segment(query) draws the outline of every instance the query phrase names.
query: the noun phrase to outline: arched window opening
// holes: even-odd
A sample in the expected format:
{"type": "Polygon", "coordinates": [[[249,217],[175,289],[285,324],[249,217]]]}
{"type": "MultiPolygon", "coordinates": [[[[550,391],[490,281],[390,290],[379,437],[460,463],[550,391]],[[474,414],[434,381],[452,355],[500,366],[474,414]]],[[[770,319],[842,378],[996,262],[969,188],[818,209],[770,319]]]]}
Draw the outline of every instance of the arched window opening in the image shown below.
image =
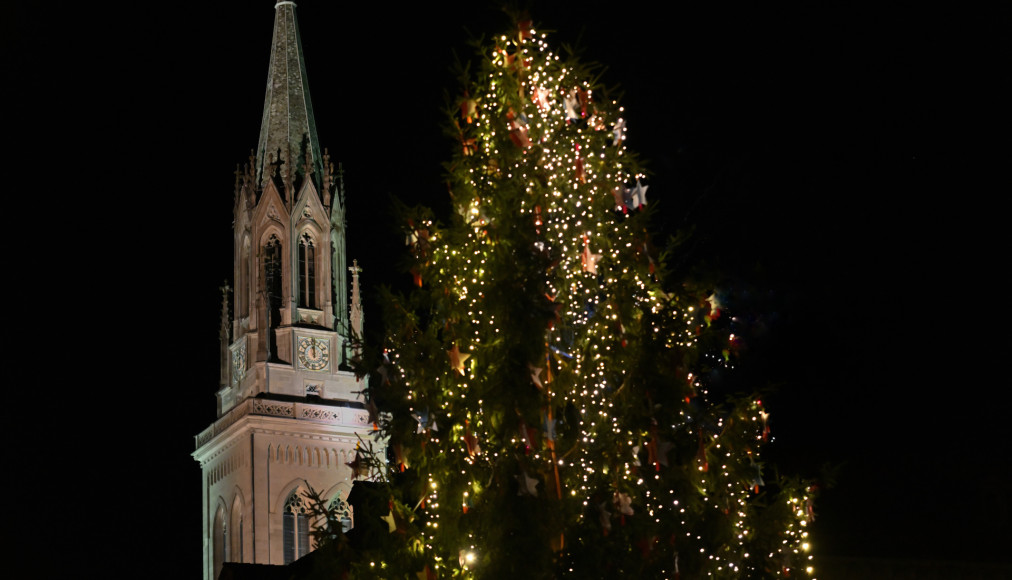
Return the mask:
{"type": "Polygon", "coordinates": [[[283,512],[283,545],[284,563],[288,564],[309,553],[309,539],[310,535],[309,524],[309,508],[305,500],[295,489],[286,500],[283,512]]]}
{"type": "Polygon", "coordinates": [[[229,549],[229,561],[238,562],[242,562],[243,552],[243,513],[242,504],[238,496],[234,500],[231,512],[231,523],[230,527],[231,535],[231,543],[229,549]]]}
{"type": "Polygon", "coordinates": [[[227,527],[225,521],[225,515],[224,510],[220,505],[215,514],[212,527],[213,561],[213,570],[215,579],[219,576],[223,563],[226,558],[227,534],[227,527]]]}
{"type": "Polygon", "coordinates": [[[315,246],[313,240],[308,233],[304,233],[299,239],[299,272],[300,306],[307,308],[316,308],[316,282],[315,275],[316,253],[315,246]]]}
{"type": "MultiPolygon", "coordinates": [[[[266,295],[269,311],[269,329],[275,329],[281,324],[281,310],[283,297],[282,246],[276,235],[272,235],[263,249],[262,259],[263,267],[263,290],[266,295]]],[[[270,340],[270,359],[277,359],[277,348],[276,341],[270,340]]]]}
{"type": "Polygon", "coordinates": [[[249,316],[249,307],[250,269],[249,265],[250,257],[249,239],[244,239],[242,247],[239,266],[240,274],[240,282],[237,286],[238,297],[238,317],[243,318],[249,316]]]}
{"type": "Polygon", "coordinates": [[[336,496],[331,499],[328,505],[328,509],[330,513],[336,515],[340,520],[342,528],[342,532],[347,533],[353,526],[351,508],[348,503],[339,496],[336,496]]]}

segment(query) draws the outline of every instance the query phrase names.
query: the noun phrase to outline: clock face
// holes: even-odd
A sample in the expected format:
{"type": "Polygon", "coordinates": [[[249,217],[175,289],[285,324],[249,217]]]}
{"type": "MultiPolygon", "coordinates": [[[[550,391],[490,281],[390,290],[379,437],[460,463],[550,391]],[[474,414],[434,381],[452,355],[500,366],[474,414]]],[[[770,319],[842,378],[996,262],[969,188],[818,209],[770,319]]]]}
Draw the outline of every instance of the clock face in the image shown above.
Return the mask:
{"type": "Polygon", "coordinates": [[[327,339],[311,337],[299,337],[298,342],[298,357],[301,364],[305,369],[317,371],[326,369],[329,364],[329,343],[327,339]]]}
{"type": "Polygon", "coordinates": [[[232,372],[233,382],[238,383],[244,376],[246,368],[246,346],[244,342],[241,346],[232,351],[232,363],[233,373],[232,372]]]}

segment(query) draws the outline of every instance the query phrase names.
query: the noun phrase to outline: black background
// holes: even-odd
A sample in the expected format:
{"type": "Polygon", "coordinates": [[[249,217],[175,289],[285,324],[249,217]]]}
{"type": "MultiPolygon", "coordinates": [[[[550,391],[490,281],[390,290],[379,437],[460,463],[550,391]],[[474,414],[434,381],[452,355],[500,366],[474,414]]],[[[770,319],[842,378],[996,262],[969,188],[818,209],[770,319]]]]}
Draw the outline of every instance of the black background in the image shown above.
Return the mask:
{"type": "MultiPolygon", "coordinates": [[[[563,42],[584,47],[583,59],[605,64],[604,84],[622,86],[631,147],[646,161],[658,243],[690,226],[696,232],[675,263],[715,271],[733,304],[754,323],[742,372],[759,387],[778,387],[768,400],[776,439],[768,455],[784,471],[817,477],[822,464],[842,465],[834,488],[822,490],[814,530],[816,555],[1009,562],[1008,354],[1006,196],[1003,77],[1009,72],[1008,13],[948,13],[913,3],[786,5],[657,6],[636,0],[535,5],[531,16],[558,49],[563,42]]],[[[13,7],[5,32],[11,81],[7,111],[26,171],[7,170],[22,185],[8,191],[22,223],[57,222],[52,266],[41,267],[53,313],[43,316],[40,333],[80,351],[52,380],[69,386],[42,395],[63,405],[42,421],[61,462],[36,454],[28,478],[8,477],[13,491],[42,490],[55,506],[51,546],[74,561],[135,570],[157,561],[157,576],[193,577],[201,569],[200,472],[192,458],[193,436],[214,420],[221,282],[231,277],[233,170],[257,143],[274,21],[272,3],[259,1],[52,7],[47,15],[13,7]]],[[[455,144],[442,135],[445,90],[454,95],[453,52],[469,58],[468,35],[500,33],[508,22],[503,13],[480,2],[449,2],[430,7],[304,1],[297,9],[320,141],[346,169],[349,252],[363,266],[368,331],[377,336],[380,308],[369,288],[406,283],[396,264],[404,249],[389,210],[391,197],[449,211],[441,167],[455,144]]],[[[7,425],[24,425],[22,411],[8,410],[7,425]]]]}

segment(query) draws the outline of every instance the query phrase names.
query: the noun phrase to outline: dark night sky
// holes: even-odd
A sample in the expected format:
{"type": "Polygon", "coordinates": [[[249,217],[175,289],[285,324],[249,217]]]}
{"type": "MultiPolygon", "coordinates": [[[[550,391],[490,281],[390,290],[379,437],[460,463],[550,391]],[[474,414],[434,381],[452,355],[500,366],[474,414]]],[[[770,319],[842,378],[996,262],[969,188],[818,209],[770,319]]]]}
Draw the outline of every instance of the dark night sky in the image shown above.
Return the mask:
{"type": "MultiPolygon", "coordinates": [[[[1006,14],[961,18],[912,4],[865,9],[842,3],[784,7],[652,6],[635,0],[608,5],[595,2],[535,6],[531,15],[554,43],[579,43],[586,59],[608,65],[603,82],[623,88],[631,147],[647,162],[659,242],[690,225],[697,234],[677,260],[721,273],[722,286],[754,324],[743,371],[758,387],[779,386],[769,399],[776,441],[769,454],[785,471],[815,476],[823,463],[842,464],[836,487],[823,492],[815,525],[816,555],[1008,561],[1010,442],[1006,426],[1008,376],[996,377],[1008,358],[1006,252],[997,200],[1008,192],[975,169],[1005,159],[972,153],[974,131],[986,132],[999,103],[997,70],[1008,71],[1006,14]]],[[[106,200],[86,212],[119,218],[93,237],[104,248],[121,247],[126,239],[152,258],[137,269],[103,263],[125,289],[100,289],[103,317],[86,319],[139,339],[150,360],[111,358],[101,366],[123,376],[94,394],[129,410],[93,439],[124,450],[125,506],[137,512],[129,557],[115,568],[174,553],[164,576],[195,576],[200,566],[200,473],[190,456],[194,436],[214,418],[221,281],[231,277],[232,172],[257,142],[273,24],[272,1],[131,5],[129,10],[85,15],[100,28],[63,36],[27,17],[21,35],[38,33],[50,47],[66,45],[52,65],[61,75],[39,73],[25,56],[25,76],[61,96],[54,129],[61,151],[78,149],[83,164],[65,184],[106,200]]],[[[395,267],[403,242],[392,230],[388,198],[448,208],[440,167],[454,145],[441,135],[444,90],[453,91],[452,50],[469,57],[465,27],[476,34],[500,32],[506,20],[498,10],[458,1],[414,8],[305,1],[298,11],[320,141],[344,165],[348,199],[349,257],[360,260],[365,286],[404,282],[395,267]]],[[[380,305],[369,301],[365,321],[377,323],[380,305]]],[[[87,484],[86,498],[109,492],[87,484]]]]}

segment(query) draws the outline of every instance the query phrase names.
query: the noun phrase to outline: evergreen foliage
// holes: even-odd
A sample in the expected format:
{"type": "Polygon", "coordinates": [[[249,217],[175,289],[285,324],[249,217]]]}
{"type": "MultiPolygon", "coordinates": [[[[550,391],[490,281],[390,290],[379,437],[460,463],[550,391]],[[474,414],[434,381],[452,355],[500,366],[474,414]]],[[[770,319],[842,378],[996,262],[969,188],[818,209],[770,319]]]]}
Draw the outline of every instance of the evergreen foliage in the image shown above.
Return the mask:
{"type": "Polygon", "coordinates": [[[543,35],[521,20],[514,30],[481,45],[476,71],[450,112],[450,132],[458,145],[446,172],[456,213],[444,227],[425,209],[413,209],[404,223],[416,288],[405,297],[388,295],[388,349],[369,394],[389,441],[390,463],[384,462],[391,542],[362,552],[354,573],[381,577],[572,578],[637,577],[662,578],[803,576],[809,561],[805,529],[811,517],[811,496],[803,482],[774,478],[762,470],[760,451],[768,439],[767,415],[758,396],[718,397],[708,383],[715,372],[729,372],[736,346],[717,299],[664,279],[663,261],[649,243],[645,178],[635,156],[625,148],[623,110],[597,82],[596,69],[551,51],[543,35]]]}

